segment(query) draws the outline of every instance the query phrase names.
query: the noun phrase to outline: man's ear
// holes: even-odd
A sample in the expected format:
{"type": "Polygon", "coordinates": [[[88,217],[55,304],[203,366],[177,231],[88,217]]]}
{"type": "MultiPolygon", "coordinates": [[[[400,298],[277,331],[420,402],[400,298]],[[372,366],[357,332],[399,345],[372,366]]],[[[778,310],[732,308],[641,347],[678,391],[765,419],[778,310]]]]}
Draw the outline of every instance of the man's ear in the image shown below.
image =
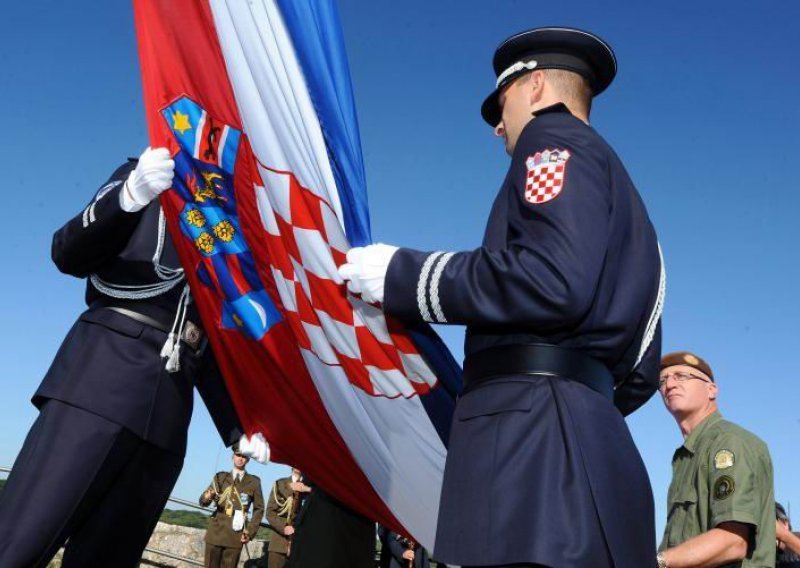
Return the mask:
{"type": "Polygon", "coordinates": [[[544,88],[545,80],[545,73],[541,70],[535,70],[529,74],[526,87],[529,89],[530,103],[536,103],[541,99],[544,88]]]}
{"type": "Polygon", "coordinates": [[[719,390],[718,386],[714,383],[710,383],[708,384],[709,394],[709,400],[716,400],[718,396],[718,392],[719,390]]]}

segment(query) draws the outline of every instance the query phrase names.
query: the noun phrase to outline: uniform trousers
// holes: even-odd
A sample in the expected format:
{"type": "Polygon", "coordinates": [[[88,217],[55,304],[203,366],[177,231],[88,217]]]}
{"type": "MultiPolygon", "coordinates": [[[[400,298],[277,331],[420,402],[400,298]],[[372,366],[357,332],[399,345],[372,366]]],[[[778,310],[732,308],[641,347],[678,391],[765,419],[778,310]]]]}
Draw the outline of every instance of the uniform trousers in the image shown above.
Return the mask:
{"type": "Polygon", "coordinates": [[[236,568],[238,564],[242,549],[242,547],[226,547],[213,545],[206,543],[205,548],[205,568],[236,568]]]}
{"type": "Polygon", "coordinates": [[[137,566],[146,545],[182,468],[183,457],[157,447],[143,440],[122,426],[85,410],[52,399],[45,402],[20,451],[0,498],[0,566],[7,568],[44,567],[67,540],[62,567],[91,568],[96,566],[122,568],[137,566]]]}

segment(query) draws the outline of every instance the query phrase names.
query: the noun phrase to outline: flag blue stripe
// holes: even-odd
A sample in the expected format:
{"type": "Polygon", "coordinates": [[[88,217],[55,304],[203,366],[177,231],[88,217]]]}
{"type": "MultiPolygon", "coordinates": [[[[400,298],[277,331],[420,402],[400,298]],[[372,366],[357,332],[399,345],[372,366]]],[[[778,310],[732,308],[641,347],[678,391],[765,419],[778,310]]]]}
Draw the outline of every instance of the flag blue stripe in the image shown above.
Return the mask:
{"type": "Polygon", "coordinates": [[[290,35],[318,117],[327,148],[328,155],[339,194],[347,237],[353,246],[361,246],[371,243],[371,234],[368,210],[365,173],[360,143],[360,138],[349,69],[338,12],[334,0],[277,0],[286,27],[290,35]]]}

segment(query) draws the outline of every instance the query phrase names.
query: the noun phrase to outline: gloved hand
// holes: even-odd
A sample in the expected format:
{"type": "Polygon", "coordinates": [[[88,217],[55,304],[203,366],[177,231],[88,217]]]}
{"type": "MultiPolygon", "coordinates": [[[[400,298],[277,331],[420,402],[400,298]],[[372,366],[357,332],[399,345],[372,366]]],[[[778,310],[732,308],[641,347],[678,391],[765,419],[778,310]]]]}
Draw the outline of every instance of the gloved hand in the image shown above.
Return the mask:
{"type": "Polygon", "coordinates": [[[347,263],[338,268],[339,275],[347,282],[347,288],[351,293],[360,294],[365,301],[370,303],[383,302],[384,296],[384,288],[386,275],[389,264],[398,247],[384,244],[375,244],[364,247],[357,247],[350,249],[347,253],[347,263]]]}
{"type": "Polygon", "coordinates": [[[270,450],[269,445],[261,432],[253,434],[250,438],[246,435],[242,435],[239,442],[239,452],[246,456],[251,457],[260,463],[265,464],[269,462],[270,454],[270,450]]]}
{"type": "Polygon", "coordinates": [[[123,209],[128,212],[134,212],[140,210],[157,197],[164,191],[172,186],[175,165],[167,148],[148,148],[141,155],[136,167],[130,174],[120,194],[120,203],[123,209]]]}

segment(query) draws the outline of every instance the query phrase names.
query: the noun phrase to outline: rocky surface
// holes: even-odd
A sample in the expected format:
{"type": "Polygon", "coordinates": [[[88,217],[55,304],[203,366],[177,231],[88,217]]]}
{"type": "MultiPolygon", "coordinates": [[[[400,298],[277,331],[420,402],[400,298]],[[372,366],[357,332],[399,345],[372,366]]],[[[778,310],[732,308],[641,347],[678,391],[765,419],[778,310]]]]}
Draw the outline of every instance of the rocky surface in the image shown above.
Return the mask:
{"type": "MultiPolygon", "coordinates": [[[[159,522],[147,546],[150,549],[155,549],[193,560],[202,566],[204,555],[204,544],[203,539],[205,531],[201,529],[179,526],[159,522]]],[[[239,564],[240,568],[247,567],[266,566],[265,551],[265,542],[257,540],[248,544],[249,556],[247,551],[243,549],[239,564]]],[[[174,559],[155,553],[145,552],[141,564],[141,568],[150,567],[170,567],[189,568],[199,565],[174,559]]],[[[48,568],[60,568],[62,554],[60,550],[58,554],[49,565],[48,568]]]]}

